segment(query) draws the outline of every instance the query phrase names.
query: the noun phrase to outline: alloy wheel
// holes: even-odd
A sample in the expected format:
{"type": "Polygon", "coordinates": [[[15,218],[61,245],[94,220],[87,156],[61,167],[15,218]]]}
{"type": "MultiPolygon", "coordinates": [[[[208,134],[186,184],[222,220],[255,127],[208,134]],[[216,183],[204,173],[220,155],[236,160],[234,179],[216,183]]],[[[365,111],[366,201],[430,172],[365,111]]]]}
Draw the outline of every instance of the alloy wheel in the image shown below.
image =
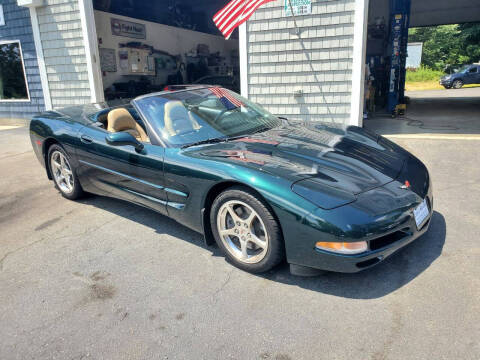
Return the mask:
{"type": "Polygon", "coordinates": [[[463,84],[463,82],[459,80],[455,80],[457,81],[454,81],[453,86],[453,88],[458,89],[462,88],[463,84]]]}
{"type": "Polygon", "coordinates": [[[223,204],[218,211],[217,220],[217,228],[222,242],[229,253],[241,262],[248,264],[253,264],[258,263],[265,258],[269,245],[269,237],[264,223],[259,215],[252,207],[241,201],[237,200],[231,200],[223,204]]]}
{"type": "Polygon", "coordinates": [[[63,193],[69,194],[73,192],[74,188],[74,179],[72,169],[70,165],[68,160],[64,154],[59,151],[54,151],[51,156],[51,167],[52,173],[58,186],[63,193]]]}

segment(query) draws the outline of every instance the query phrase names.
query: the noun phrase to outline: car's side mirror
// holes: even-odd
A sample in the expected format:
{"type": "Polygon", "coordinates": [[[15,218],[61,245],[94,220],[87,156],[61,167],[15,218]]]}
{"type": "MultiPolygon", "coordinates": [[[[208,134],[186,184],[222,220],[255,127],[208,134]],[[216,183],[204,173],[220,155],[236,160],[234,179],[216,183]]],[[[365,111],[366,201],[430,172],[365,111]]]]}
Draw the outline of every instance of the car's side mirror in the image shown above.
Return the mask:
{"type": "Polygon", "coordinates": [[[144,145],[128,132],[117,132],[115,133],[109,133],[106,137],[106,141],[109,145],[116,146],[133,146],[138,153],[144,149],[144,145]]]}

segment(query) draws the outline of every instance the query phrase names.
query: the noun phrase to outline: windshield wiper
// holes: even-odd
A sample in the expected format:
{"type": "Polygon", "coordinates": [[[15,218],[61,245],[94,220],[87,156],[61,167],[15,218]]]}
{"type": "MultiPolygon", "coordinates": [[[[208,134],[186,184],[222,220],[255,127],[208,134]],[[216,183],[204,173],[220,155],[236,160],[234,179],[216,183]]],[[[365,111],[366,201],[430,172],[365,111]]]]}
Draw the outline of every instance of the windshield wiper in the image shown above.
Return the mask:
{"type": "Polygon", "coordinates": [[[223,139],[221,138],[214,138],[210,139],[207,139],[191,143],[187,144],[181,146],[181,149],[204,144],[218,143],[223,141],[223,139]]]}
{"type": "Polygon", "coordinates": [[[224,137],[207,139],[187,144],[181,146],[182,149],[190,147],[195,146],[206,144],[210,144],[226,142],[245,137],[245,135],[240,135],[238,136],[224,137]]]}

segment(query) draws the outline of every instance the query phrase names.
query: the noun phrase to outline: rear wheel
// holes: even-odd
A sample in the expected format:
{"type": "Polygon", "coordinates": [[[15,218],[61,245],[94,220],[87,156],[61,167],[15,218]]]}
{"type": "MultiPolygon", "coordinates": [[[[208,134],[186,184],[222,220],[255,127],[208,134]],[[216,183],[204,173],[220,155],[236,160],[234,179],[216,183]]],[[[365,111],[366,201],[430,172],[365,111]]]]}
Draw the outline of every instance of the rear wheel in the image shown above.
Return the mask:
{"type": "Polygon", "coordinates": [[[284,244],[279,224],[266,204],[262,201],[252,192],[246,188],[234,187],[220,194],[213,203],[210,216],[211,228],[218,246],[222,249],[226,256],[234,265],[248,272],[259,273],[268,271],[284,259],[284,244]]]}
{"type": "Polygon", "coordinates": [[[452,85],[454,89],[458,89],[462,88],[464,84],[462,80],[455,80],[452,85]]]}
{"type": "Polygon", "coordinates": [[[52,177],[56,187],[61,193],[65,197],[71,200],[79,199],[84,193],[79,182],[74,169],[68,156],[62,147],[55,144],[50,147],[48,153],[48,163],[52,177]]]}

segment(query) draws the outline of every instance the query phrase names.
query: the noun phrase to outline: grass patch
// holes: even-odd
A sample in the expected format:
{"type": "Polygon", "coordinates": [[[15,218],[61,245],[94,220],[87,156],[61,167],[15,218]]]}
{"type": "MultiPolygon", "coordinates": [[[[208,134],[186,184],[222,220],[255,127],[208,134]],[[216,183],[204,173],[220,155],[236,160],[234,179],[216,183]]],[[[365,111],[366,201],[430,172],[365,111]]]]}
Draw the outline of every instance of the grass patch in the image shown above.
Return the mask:
{"type": "Polygon", "coordinates": [[[445,75],[445,73],[441,71],[436,71],[422,65],[419,69],[408,69],[406,75],[406,80],[408,83],[413,82],[424,82],[439,81],[441,77],[445,75]]]}
{"type": "Polygon", "coordinates": [[[435,90],[439,90],[444,88],[439,83],[440,78],[445,75],[442,71],[436,71],[422,65],[419,69],[407,69],[406,76],[406,91],[412,91],[435,90]]]}
{"type": "Polygon", "coordinates": [[[435,90],[440,90],[445,88],[439,84],[438,80],[434,80],[432,81],[426,81],[420,82],[422,81],[412,82],[406,82],[405,86],[405,90],[408,91],[414,91],[435,90]]]}
{"type": "MultiPolygon", "coordinates": [[[[445,88],[439,84],[440,78],[446,74],[441,71],[436,71],[422,65],[419,69],[407,69],[406,75],[406,79],[405,90],[408,91],[441,90],[445,88]]],[[[480,87],[480,85],[476,84],[470,85],[464,85],[464,88],[480,87]]]]}
{"type": "MultiPolygon", "coordinates": [[[[406,80],[405,91],[410,91],[440,90],[445,88],[439,84],[440,78],[446,74],[441,71],[436,71],[422,65],[419,69],[407,69],[406,76],[406,80]]],[[[476,84],[471,85],[464,85],[464,88],[480,87],[476,84]]]]}

